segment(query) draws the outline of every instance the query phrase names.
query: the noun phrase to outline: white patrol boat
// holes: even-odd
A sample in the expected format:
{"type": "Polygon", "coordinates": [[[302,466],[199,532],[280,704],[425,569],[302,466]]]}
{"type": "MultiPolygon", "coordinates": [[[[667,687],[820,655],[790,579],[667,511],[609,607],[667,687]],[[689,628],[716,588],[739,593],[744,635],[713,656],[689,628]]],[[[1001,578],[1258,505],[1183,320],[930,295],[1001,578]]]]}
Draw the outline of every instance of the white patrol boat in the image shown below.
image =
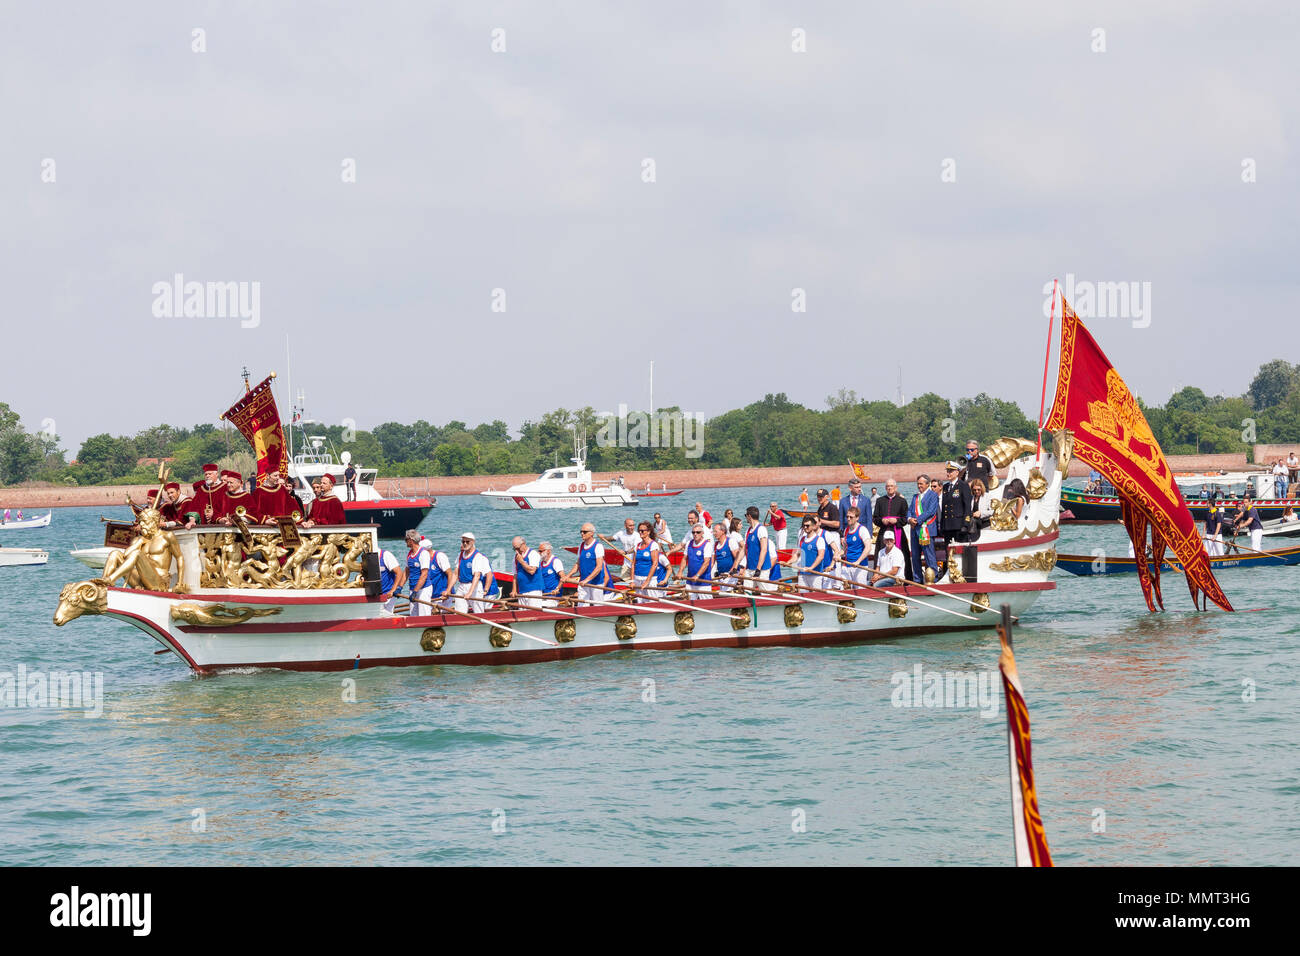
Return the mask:
{"type": "Polygon", "coordinates": [[[591,472],[586,466],[586,441],[579,439],[575,429],[574,455],[570,460],[572,465],[548,469],[532,481],[512,486],[504,491],[488,490],[479,494],[495,508],[509,510],[533,510],[540,509],[633,506],[639,504],[638,500],[625,486],[621,478],[599,482],[594,480],[591,472]]]}

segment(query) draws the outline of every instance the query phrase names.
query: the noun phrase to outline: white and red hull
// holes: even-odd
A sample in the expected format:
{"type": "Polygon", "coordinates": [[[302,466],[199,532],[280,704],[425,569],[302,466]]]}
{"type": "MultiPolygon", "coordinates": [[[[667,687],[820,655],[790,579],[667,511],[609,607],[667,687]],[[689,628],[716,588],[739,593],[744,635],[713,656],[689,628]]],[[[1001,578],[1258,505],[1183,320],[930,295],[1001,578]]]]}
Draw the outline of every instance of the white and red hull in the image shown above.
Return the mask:
{"type": "Polygon", "coordinates": [[[515,493],[507,492],[480,492],[493,508],[507,510],[533,510],[567,508],[611,507],[634,506],[638,504],[638,500],[625,493],[593,491],[584,493],[515,493]]]}
{"type": "Polygon", "coordinates": [[[801,601],[802,625],[786,627],[785,610],[801,595],[788,594],[778,598],[717,597],[694,604],[694,631],[683,636],[675,632],[676,608],[660,604],[489,612],[480,616],[518,632],[505,647],[492,644],[489,625],[452,613],[413,617],[385,615],[378,604],[357,591],[336,592],[325,604],[318,593],[254,594],[246,591],[204,592],[200,600],[235,607],[279,607],[278,613],[236,625],[206,628],[173,622],[168,612],[179,601],[192,600],[197,596],[110,588],[106,614],[144,630],[201,674],[246,668],[335,671],[378,666],[521,664],[574,659],[621,650],[680,650],[709,647],[826,646],[896,638],[906,635],[995,626],[996,608],[1006,602],[1018,616],[1053,582],[947,584],[941,596],[914,586],[851,592],[813,592],[807,596],[830,602],[854,600],[857,620],[840,624],[837,606],[801,601]],[[892,617],[886,599],[903,593],[935,606],[909,603],[906,616],[892,617]],[[424,649],[420,642],[426,628],[443,628],[446,642],[437,651],[424,649]],[[619,639],[614,624],[624,614],[636,621],[636,635],[619,639]],[[706,609],[726,615],[748,610],[749,626],[734,629],[728,617],[705,614],[706,609]],[[557,621],[573,621],[574,639],[560,643],[555,626],[557,621]],[[987,593],[992,611],[972,612],[972,598],[987,593]]]}

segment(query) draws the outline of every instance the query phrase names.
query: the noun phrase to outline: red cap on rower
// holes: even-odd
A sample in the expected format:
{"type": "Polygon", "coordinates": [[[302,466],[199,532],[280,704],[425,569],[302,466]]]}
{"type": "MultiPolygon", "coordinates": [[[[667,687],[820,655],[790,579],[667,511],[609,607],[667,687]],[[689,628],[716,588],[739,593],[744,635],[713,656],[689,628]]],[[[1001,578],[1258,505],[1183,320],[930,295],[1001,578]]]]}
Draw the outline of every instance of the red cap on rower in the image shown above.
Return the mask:
{"type": "Polygon", "coordinates": [[[202,471],[206,472],[213,471],[218,471],[218,466],[213,463],[209,463],[202,465],[202,471]]]}

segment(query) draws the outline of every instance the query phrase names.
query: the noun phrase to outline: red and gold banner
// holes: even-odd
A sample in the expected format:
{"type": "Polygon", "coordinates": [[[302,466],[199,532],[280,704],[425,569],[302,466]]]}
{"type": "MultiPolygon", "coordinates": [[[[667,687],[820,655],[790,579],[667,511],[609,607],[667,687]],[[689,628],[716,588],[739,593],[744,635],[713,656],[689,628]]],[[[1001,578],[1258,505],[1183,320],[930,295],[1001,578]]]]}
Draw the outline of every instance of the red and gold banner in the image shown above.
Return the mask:
{"type": "Polygon", "coordinates": [[[1017,866],[1053,867],[1037,799],[1032,763],[1030,723],[1016,668],[1014,655],[1004,626],[998,627],[1002,647],[999,664],[1003,684],[1007,718],[1010,775],[1013,810],[1013,833],[1017,866]]]}
{"type": "Polygon", "coordinates": [[[1233,610],[1214,576],[1197,524],[1187,507],[1170,468],[1134,396],[1062,296],[1062,334],[1055,400],[1045,428],[1053,431],[1068,427],[1074,434],[1074,454],[1108,478],[1122,500],[1124,523],[1133,543],[1140,583],[1150,611],[1163,607],[1159,578],[1166,547],[1171,548],[1182,566],[1193,600],[1199,607],[1201,593],[1227,611],[1233,610]],[[1146,530],[1151,527],[1151,565],[1148,564],[1146,530]]]}
{"type": "Polygon", "coordinates": [[[274,376],[270,376],[250,391],[221,416],[233,424],[253,448],[257,461],[257,472],[259,480],[270,471],[278,470],[282,479],[288,480],[288,465],[284,432],[270,385],[274,376]]]}
{"type": "Polygon", "coordinates": [[[848,461],[855,476],[862,481],[868,481],[872,479],[870,477],[862,467],[851,460],[848,461]]]}

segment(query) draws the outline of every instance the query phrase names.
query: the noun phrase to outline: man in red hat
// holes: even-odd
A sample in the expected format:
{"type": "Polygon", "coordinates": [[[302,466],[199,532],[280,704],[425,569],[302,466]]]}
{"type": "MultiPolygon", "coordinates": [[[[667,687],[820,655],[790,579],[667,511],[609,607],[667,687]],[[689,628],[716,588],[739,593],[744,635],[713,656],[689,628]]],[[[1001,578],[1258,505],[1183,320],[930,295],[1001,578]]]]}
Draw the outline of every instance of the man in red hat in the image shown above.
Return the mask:
{"type": "Polygon", "coordinates": [[[262,524],[274,524],[277,517],[292,517],[296,512],[301,520],[302,506],[289,489],[282,483],[279,471],[272,469],[262,476],[261,481],[254,494],[255,510],[258,522],[262,524]]]}
{"type": "Polygon", "coordinates": [[[188,510],[198,513],[200,524],[212,524],[216,522],[220,499],[224,497],[224,488],[219,477],[219,469],[215,463],[203,464],[204,479],[193,483],[194,495],[190,500],[188,510]]]}
{"type": "Polygon", "coordinates": [[[176,482],[169,482],[164,486],[165,500],[159,508],[162,521],[162,527],[167,528],[179,527],[186,524],[185,512],[190,509],[190,500],[181,498],[181,485],[176,482]]]}
{"type": "Polygon", "coordinates": [[[216,522],[226,525],[233,525],[233,517],[240,506],[245,509],[246,521],[255,522],[257,518],[253,496],[243,489],[243,478],[237,470],[223,470],[220,474],[226,485],[220,503],[220,508],[214,510],[216,522]]]}
{"type": "Polygon", "coordinates": [[[341,525],[347,523],[346,517],[341,500],[333,495],[333,490],[335,481],[332,475],[325,473],[321,478],[322,493],[312,504],[309,520],[303,523],[305,527],[311,527],[317,525],[341,525]]]}

